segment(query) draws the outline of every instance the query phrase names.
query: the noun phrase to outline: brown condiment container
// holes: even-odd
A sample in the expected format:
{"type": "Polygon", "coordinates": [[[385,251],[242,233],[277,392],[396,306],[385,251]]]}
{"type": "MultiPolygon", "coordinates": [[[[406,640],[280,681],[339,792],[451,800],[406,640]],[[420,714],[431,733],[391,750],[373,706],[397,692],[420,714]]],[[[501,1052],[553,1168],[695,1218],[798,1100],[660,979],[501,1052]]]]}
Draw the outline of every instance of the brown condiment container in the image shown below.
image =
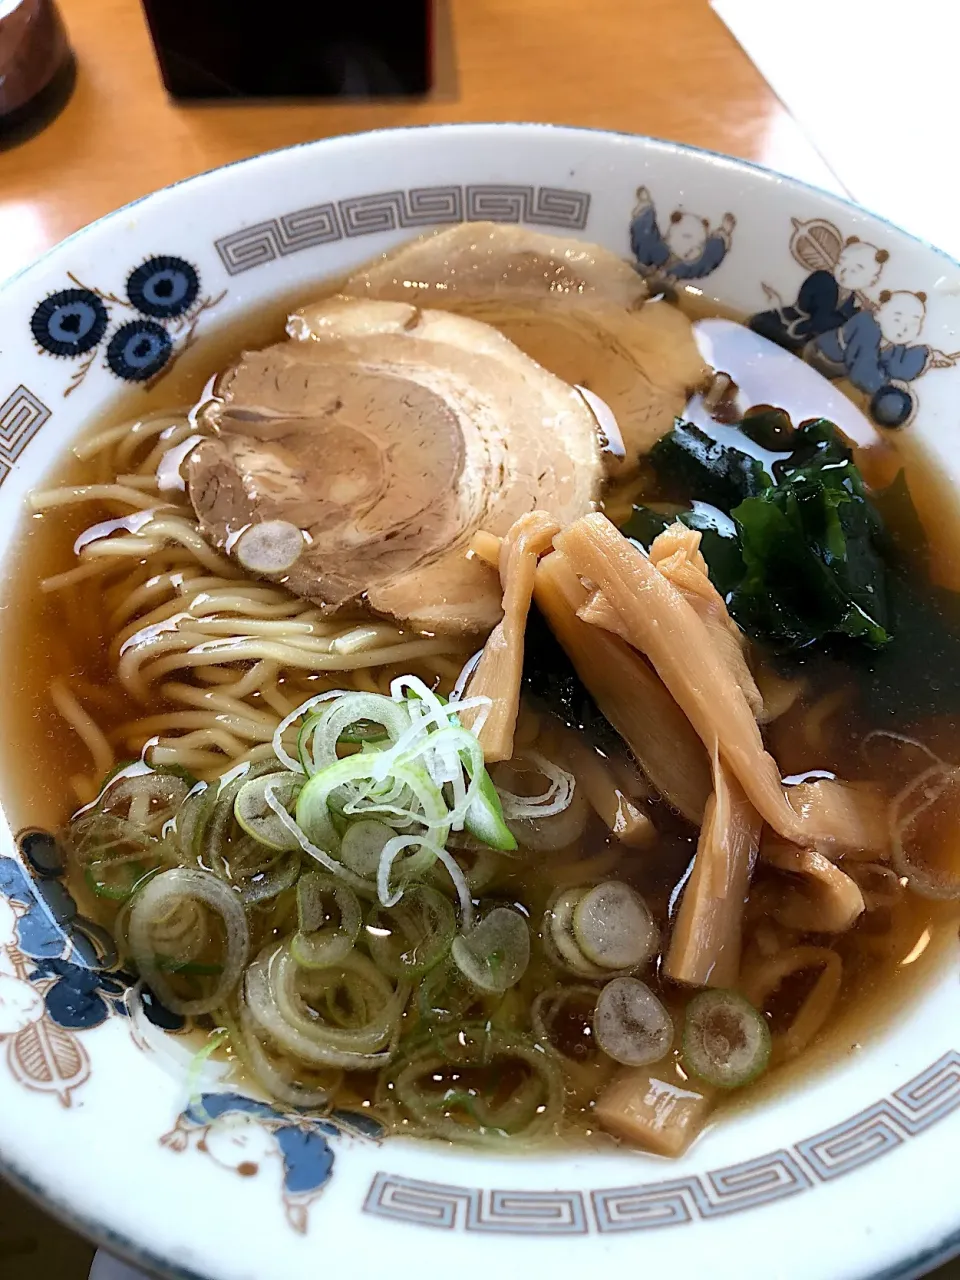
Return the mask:
{"type": "Polygon", "coordinates": [[[21,140],[45,125],[62,109],[70,95],[75,77],[75,65],[63,21],[53,0],[0,0],[0,146],[21,140]]]}

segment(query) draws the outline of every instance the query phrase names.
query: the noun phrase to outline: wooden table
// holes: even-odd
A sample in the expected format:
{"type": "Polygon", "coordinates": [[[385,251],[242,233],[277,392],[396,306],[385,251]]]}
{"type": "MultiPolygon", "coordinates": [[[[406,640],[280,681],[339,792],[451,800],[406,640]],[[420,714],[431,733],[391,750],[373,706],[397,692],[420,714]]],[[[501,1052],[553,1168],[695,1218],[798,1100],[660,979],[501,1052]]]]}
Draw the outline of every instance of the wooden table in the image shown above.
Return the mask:
{"type": "MultiPolygon", "coordinates": [[[[170,103],[163,90],[137,0],[60,0],[80,66],[76,92],[62,116],[36,139],[0,156],[0,279],[16,270],[69,233],[113,209],[167,183],[261,151],[310,139],[371,128],[448,121],[543,121],[647,133],[748,158],[837,191],[842,188],[704,0],[441,0],[437,28],[438,83],[429,101],[280,106],[210,105],[184,107],[170,103]]],[[[21,1206],[0,1189],[0,1245],[6,1233],[26,1250],[18,1262],[9,1256],[5,1265],[25,1279],[83,1280],[90,1253],[52,1225],[39,1228],[21,1206]]]]}
{"type": "Polygon", "coordinates": [[[120,205],[175,180],[265,150],[315,138],[379,127],[448,121],[507,120],[546,121],[648,133],[752,159],[836,190],[837,182],[704,0],[439,0],[437,30],[438,84],[429,100],[293,105],[174,105],[165,95],[137,0],[60,0],[80,66],[77,88],[66,110],[42,135],[0,157],[0,279],[72,231],[120,205]]]}

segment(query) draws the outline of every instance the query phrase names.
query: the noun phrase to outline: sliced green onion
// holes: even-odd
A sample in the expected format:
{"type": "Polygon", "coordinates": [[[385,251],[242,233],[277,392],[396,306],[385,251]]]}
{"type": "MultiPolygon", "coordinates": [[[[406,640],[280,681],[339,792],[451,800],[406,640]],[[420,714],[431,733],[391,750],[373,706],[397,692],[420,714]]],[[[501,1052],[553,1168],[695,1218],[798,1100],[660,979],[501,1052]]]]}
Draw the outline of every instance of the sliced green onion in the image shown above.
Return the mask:
{"type": "Polygon", "coordinates": [[[463,873],[466,883],[474,897],[487,888],[496,878],[502,868],[499,854],[469,837],[464,841],[459,839],[451,851],[463,873]]]}
{"type": "Polygon", "coordinates": [[[174,822],[174,834],[183,858],[189,863],[198,859],[202,851],[203,826],[209,818],[212,808],[209,797],[210,787],[207,783],[201,783],[192,789],[178,810],[174,822]]]}
{"type": "Polygon", "coordinates": [[[683,1036],[683,1055],[685,1064],[693,1074],[710,1084],[725,1089],[739,1088],[757,1078],[768,1065],[771,1049],[771,1038],[766,1019],[743,997],[731,991],[709,990],[695,997],[687,1006],[683,1036]]]}
{"type": "Polygon", "coordinates": [[[658,1061],[669,1051],[673,1038],[673,1024],[667,1010],[646,984],[632,977],[618,977],[607,983],[598,997],[594,1014],[594,1027],[597,1043],[603,1052],[623,1065],[638,1067],[658,1061]]]}
{"type": "Polygon", "coordinates": [[[289,773],[273,773],[248,780],[238,789],[234,802],[234,814],[238,823],[247,834],[260,843],[278,851],[289,851],[297,848],[298,844],[278,819],[276,813],[266,801],[266,791],[269,786],[275,799],[289,811],[295,804],[303,784],[303,777],[289,773]]]}
{"type": "Polygon", "coordinates": [[[291,954],[300,966],[307,968],[327,968],[342,961],[353,948],[361,928],[362,916],[359,900],[351,888],[335,876],[318,872],[310,872],[301,876],[297,886],[297,903],[300,928],[290,941],[291,954]],[[332,897],[337,919],[332,915],[327,904],[332,897]]]}
{"type": "MultiPolygon", "coordinates": [[[[460,903],[462,920],[465,928],[470,928],[473,923],[473,907],[471,894],[464,873],[454,857],[442,847],[420,837],[399,837],[392,838],[384,848],[378,873],[377,883],[378,897],[384,906],[391,907],[401,900],[404,890],[403,884],[391,892],[389,888],[389,876],[394,861],[403,850],[412,845],[419,846],[420,856],[431,856],[446,869],[455,887],[460,903]]],[[[413,856],[404,865],[411,875],[414,861],[413,856]]]]}
{"type": "Polygon", "coordinates": [[[274,799],[268,787],[266,794],[266,799],[280,820],[296,839],[302,850],[327,870],[340,877],[362,896],[371,896],[375,890],[368,881],[355,874],[324,850],[311,842],[293,817],[289,815],[280,803],[274,799]]]}
{"type": "Polygon", "coordinates": [[[545,777],[550,784],[544,793],[533,796],[519,795],[503,788],[498,788],[504,814],[511,819],[541,819],[559,814],[570,806],[576,787],[575,776],[561,768],[538,752],[525,751],[514,758],[529,761],[537,773],[545,777]]]}
{"type": "Polygon", "coordinates": [[[78,866],[85,867],[96,863],[101,865],[134,862],[152,863],[162,858],[165,851],[165,843],[150,835],[123,817],[94,810],[83,813],[70,824],[64,837],[78,866]]]}
{"type": "MultiPolygon", "coordinates": [[[[334,856],[340,847],[340,835],[332,819],[331,801],[338,800],[345,815],[358,817],[397,818],[405,822],[418,822],[429,829],[438,843],[444,843],[449,833],[449,814],[441,792],[422,768],[394,764],[390,774],[390,785],[378,775],[383,766],[383,753],[372,752],[349,756],[323,769],[308,779],[297,800],[296,822],[310,840],[334,856]]],[[[430,865],[433,858],[420,859],[420,868],[430,865]]]]}
{"type": "Polygon", "coordinates": [[[508,827],[523,848],[539,852],[553,852],[569,846],[578,840],[584,831],[589,815],[589,807],[573,776],[536,751],[519,752],[512,762],[494,765],[494,777],[508,827]],[[536,774],[546,779],[549,785],[541,793],[531,796],[523,795],[507,789],[508,782],[515,786],[523,775],[536,774]]]}
{"type": "MultiPolygon", "coordinates": [[[[337,745],[350,730],[352,741],[356,741],[357,724],[363,722],[380,727],[380,737],[394,743],[398,742],[410,728],[411,722],[408,708],[384,695],[359,692],[342,694],[321,711],[310,716],[305,720],[298,737],[298,754],[305,773],[314,774],[338,762],[337,745]]],[[[358,740],[371,741],[369,736],[358,740]]]]}
{"type": "MultiPolygon", "coordinates": [[[[518,843],[505,822],[500,797],[491,777],[483,765],[476,770],[477,782],[477,793],[467,805],[464,816],[464,827],[473,836],[491,848],[502,851],[515,851],[518,843]]],[[[437,693],[436,699],[442,706],[450,708],[449,723],[460,728],[459,712],[473,704],[487,699],[473,699],[461,706],[458,702],[451,703],[437,693]]],[[[459,755],[462,764],[472,781],[474,776],[475,757],[470,753],[462,750],[459,755]]]]}
{"type": "Polygon", "coordinates": [[[450,1030],[438,1040],[417,1051],[390,1072],[396,1098],[426,1136],[457,1140],[495,1141],[507,1138],[534,1138],[550,1132],[561,1116],[563,1101],[563,1080],[555,1059],[540,1046],[521,1036],[492,1028],[487,1022],[450,1030]],[[523,1078],[498,1099],[496,1088],[483,1087],[487,1080],[493,1085],[506,1076],[511,1079],[519,1067],[523,1078]],[[475,1085],[470,1078],[474,1072],[480,1073],[475,1085]]]}
{"type": "Polygon", "coordinates": [[[368,720],[360,720],[346,728],[340,735],[339,741],[352,745],[359,745],[363,746],[376,745],[389,741],[389,737],[384,730],[383,726],[368,720]]]}
{"type": "Polygon", "coordinates": [[[143,767],[143,762],[138,759],[127,759],[116,764],[103,775],[98,788],[98,797],[104,793],[111,782],[130,769],[140,772],[143,767]]]}
{"type": "MultiPolygon", "coordinates": [[[[473,752],[463,750],[458,753],[460,761],[475,787],[476,793],[466,803],[463,818],[463,826],[474,837],[490,847],[502,851],[514,851],[517,847],[516,839],[505,822],[500,797],[489,773],[473,752]]],[[[489,699],[481,698],[450,702],[441,695],[433,694],[433,698],[440,707],[447,708],[447,723],[460,729],[459,712],[481,703],[488,703],[489,699]]],[[[406,697],[421,700],[421,695],[412,688],[407,691],[406,697]]],[[[474,738],[477,731],[475,726],[473,733],[474,738]]]]}
{"type": "Polygon", "coordinates": [[[528,966],[530,957],[530,937],[527,922],[519,912],[506,907],[494,907],[472,927],[456,938],[451,948],[451,957],[467,979],[482,991],[501,994],[520,981],[528,966]]]}
{"type": "MultiPolygon", "coordinates": [[[[180,963],[191,963],[206,950],[210,940],[209,924],[202,904],[191,898],[175,898],[156,909],[151,922],[150,935],[157,961],[158,967],[162,969],[162,959],[166,956],[176,956],[180,963]]],[[[133,908],[131,900],[121,908],[121,912],[133,908]]],[[[122,915],[118,914],[118,932],[122,915]]]]}
{"type": "MultiPolygon", "coordinates": [[[[444,846],[451,831],[467,830],[488,846],[510,852],[517,844],[503,816],[499,796],[484,766],[483,753],[475,734],[461,726],[458,713],[477,702],[469,699],[451,708],[415,676],[392,681],[390,699],[378,694],[340,693],[309,700],[283,721],[273,740],[278,758],[310,776],[296,803],[296,832],[270,797],[270,787],[248,789],[255,801],[265,800],[254,813],[265,821],[276,839],[292,835],[303,850],[320,849],[323,866],[341,862],[340,842],[352,818],[375,819],[407,835],[413,823],[425,827],[431,849],[424,847],[415,869],[422,873],[434,860],[432,846],[444,846]],[[298,739],[299,763],[291,761],[282,746],[283,733],[298,720],[303,720],[298,739]],[[362,752],[340,759],[336,749],[345,736],[361,740],[362,752]],[[264,811],[265,806],[275,812],[275,824],[264,811]],[[319,711],[311,710],[321,702],[329,703],[319,711]],[[378,723],[384,734],[374,738],[378,723]]],[[[404,874],[415,874],[413,854],[404,860],[404,874]]]]}
{"type": "Polygon", "coordinates": [[[327,1109],[342,1080],[342,1070],[327,1068],[310,1069],[303,1063],[292,1064],[276,1052],[272,1052],[259,1033],[241,992],[239,1007],[239,1028],[230,1015],[221,1010],[214,1016],[226,1026],[230,1034],[232,1046],[243,1064],[269,1095],[287,1105],[300,1109],[327,1109]],[[312,1078],[309,1084],[304,1081],[305,1074],[312,1078]]]}
{"type": "Polygon", "coordinates": [[[460,969],[449,958],[429,971],[421,983],[417,995],[417,1008],[422,1021],[429,1026],[464,1022],[469,1011],[482,997],[478,989],[468,982],[460,969]]]}
{"type": "Polygon", "coordinates": [[[164,775],[177,778],[184,782],[189,792],[201,784],[195,775],[183,765],[172,763],[150,766],[155,774],[164,775]]]}
{"type": "Polygon", "coordinates": [[[266,902],[294,885],[300,873],[302,858],[299,848],[294,844],[292,851],[281,853],[247,834],[237,825],[227,821],[223,840],[216,843],[216,857],[211,853],[211,868],[215,874],[238,889],[243,902],[248,905],[266,902]]]}
{"type": "Polygon", "coordinates": [[[295,772],[303,771],[303,765],[287,753],[283,744],[284,737],[289,729],[306,716],[319,704],[343,696],[344,691],[336,690],[311,697],[297,707],[282,720],[274,732],[272,743],[274,754],[286,769],[295,772]]]}
{"type": "MultiPolygon", "coordinates": [[[[347,802],[343,810],[347,814],[383,815],[383,820],[390,825],[406,828],[412,823],[418,823],[427,828],[434,843],[444,844],[450,833],[450,815],[441,791],[433,781],[425,768],[412,764],[394,764],[389,779],[370,788],[368,797],[347,802]],[[387,781],[393,784],[390,791],[386,790],[387,781]]],[[[364,757],[373,763],[372,780],[380,767],[376,752],[364,757]]],[[[422,866],[428,866],[431,859],[423,859],[422,866]]]]}
{"type": "Polygon", "coordinates": [[[359,754],[348,757],[316,773],[309,778],[298,796],[295,816],[297,824],[312,842],[332,856],[340,849],[340,834],[332,820],[329,801],[335,791],[348,784],[369,780],[371,776],[371,766],[369,756],[359,754]]]}
{"type": "MultiPolygon", "coordinates": [[[[237,877],[242,901],[248,906],[263,903],[277,896],[297,883],[301,871],[302,861],[299,849],[288,853],[275,854],[266,861],[261,860],[253,867],[240,865],[233,859],[235,870],[242,873],[237,877]]],[[[257,850],[263,852],[266,846],[256,845],[257,850]]]]}
{"type": "Polygon", "coordinates": [[[542,933],[544,947],[550,960],[558,967],[569,970],[581,978],[598,979],[631,972],[649,960],[659,946],[659,930],[645,902],[636,892],[621,882],[609,881],[593,887],[577,887],[561,892],[545,912],[542,933]]]}
{"type": "Polygon", "coordinates": [[[411,728],[392,750],[406,758],[422,757],[424,765],[437,785],[450,787],[453,802],[448,816],[452,830],[462,830],[467,812],[479,793],[484,770],[484,757],[476,733],[466,730],[459,722],[460,711],[490,703],[488,699],[468,699],[452,708],[441,695],[434,693],[416,676],[402,676],[391,682],[391,696],[408,704],[411,716],[411,728]],[[470,780],[464,789],[464,770],[470,780]]]}
{"type": "Polygon", "coordinates": [[[196,1053],[191,1061],[187,1074],[187,1096],[191,1105],[197,1104],[201,1095],[201,1080],[203,1068],[208,1059],[228,1040],[228,1031],[223,1028],[218,1028],[210,1033],[205,1043],[196,1053]]]}
{"type": "Polygon", "coordinates": [[[456,932],[456,916],[452,905],[442,894],[426,885],[414,885],[406,891],[400,903],[388,909],[376,905],[368,915],[365,930],[366,943],[377,968],[395,978],[419,978],[443,960],[448,953],[456,932]]]}
{"type": "Polygon", "coordinates": [[[465,829],[478,840],[491,848],[501,851],[513,851],[517,849],[517,840],[506,824],[499,795],[485,767],[481,774],[478,792],[467,808],[464,820],[465,829]]]}
{"type": "Polygon", "coordinates": [[[216,783],[211,785],[205,794],[207,798],[207,810],[197,821],[197,836],[200,845],[199,856],[204,865],[214,868],[218,867],[223,858],[235,821],[234,805],[239,791],[251,780],[266,776],[283,776],[276,761],[265,761],[251,765],[245,764],[227,773],[216,783]]]}
{"type": "Polygon", "coordinates": [[[375,882],[384,846],[397,834],[393,828],[378,820],[372,819],[360,819],[351,822],[344,832],[340,852],[340,856],[345,866],[362,878],[375,882]]]}
{"type": "Polygon", "coordinates": [[[580,887],[562,891],[544,913],[542,936],[545,952],[553,964],[562,969],[566,969],[583,978],[596,979],[610,977],[609,971],[595,964],[584,955],[573,932],[573,918],[576,907],[585,890],[580,887]]]}
{"type": "Polygon", "coordinates": [[[166,772],[148,770],[143,772],[119,774],[107,787],[98,800],[98,808],[104,813],[122,817],[147,834],[159,836],[165,824],[173,819],[192,787],[184,777],[166,772]]]}
{"type": "Polygon", "coordinates": [[[577,902],[571,921],[573,936],[587,961],[608,971],[624,971],[637,968],[649,961],[659,947],[659,930],[646,903],[631,887],[619,881],[608,881],[587,890],[577,902]]]}
{"type": "Polygon", "coordinates": [[[92,862],[84,870],[85,879],[92,892],[98,897],[118,902],[127,901],[148,877],[157,872],[158,868],[148,868],[140,861],[122,861],[120,862],[92,862]]]}
{"type": "Polygon", "coordinates": [[[262,954],[245,972],[245,1004],[261,1032],[294,1057],[316,1066],[363,1070],[377,1069],[391,1059],[393,1049],[389,1047],[397,1032],[410,987],[400,983],[394,991],[368,958],[353,950],[338,966],[317,970],[301,969],[287,947],[262,954]],[[326,989],[329,1007],[338,987],[351,977],[364,983],[366,1020],[359,1026],[343,1028],[321,1016],[313,1003],[309,1007],[304,998],[304,983],[314,999],[326,989]]]}
{"type": "Polygon", "coordinates": [[[960,878],[956,870],[958,803],[960,799],[960,770],[939,762],[914,777],[898,794],[890,804],[889,823],[891,831],[891,860],[896,873],[908,880],[910,891],[921,897],[934,900],[955,900],[960,898],[960,878]]]}
{"type": "MultiPolygon", "coordinates": [[[[209,1012],[223,1003],[236,985],[246,962],[249,945],[249,929],[238,895],[214,875],[198,869],[174,868],[154,876],[134,899],[129,918],[129,940],[134,959],[140,972],[163,1003],[174,1012],[191,1016],[209,1012]],[[171,986],[158,965],[154,927],[172,907],[182,902],[192,902],[195,908],[202,904],[221,917],[225,936],[221,975],[213,990],[206,995],[195,999],[183,999],[171,986]]],[[[167,954],[181,955],[179,948],[165,948],[167,954]]]]}

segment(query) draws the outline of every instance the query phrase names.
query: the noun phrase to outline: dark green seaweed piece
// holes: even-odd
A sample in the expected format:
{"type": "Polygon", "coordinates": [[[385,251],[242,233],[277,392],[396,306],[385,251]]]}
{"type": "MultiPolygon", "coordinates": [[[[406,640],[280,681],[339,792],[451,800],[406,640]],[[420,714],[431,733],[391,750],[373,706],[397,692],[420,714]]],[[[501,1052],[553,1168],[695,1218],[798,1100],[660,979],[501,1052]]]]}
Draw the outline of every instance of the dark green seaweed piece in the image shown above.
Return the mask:
{"type": "Polygon", "coordinates": [[[794,480],[744,502],[734,512],[746,573],[728,601],[732,616],[750,635],[781,652],[804,647],[830,634],[846,635],[878,648],[890,640],[884,565],[873,543],[875,519],[865,500],[816,476],[797,476],[794,480]]]}
{"type": "Polygon", "coordinates": [[[685,513],[681,513],[675,516],[667,515],[640,504],[635,504],[626,522],[620,526],[620,532],[641,546],[644,550],[648,551],[656,537],[666,529],[674,519],[680,519],[685,513]]]}
{"type": "Polygon", "coordinates": [[[662,485],[671,493],[688,500],[697,499],[712,505],[727,513],[746,498],[757,496],[770,486],[771,481],[760,460],[734,447],[717,442],[697,426],[678,420],[674,429],[658,441],[648,456],[662,485]]]}
{"type": "MultiPolygon", "coordinates": [[[[772,479],[759,460],[732,446],[716,442],[700,429],[680,421],[649,455],[664,490],[698,502],[698,511],[681,513],[680,520],[703,531],[701,548],[716,587],[727,599],[733,617],[752,637],[780,653],[800,649],[833,635],[854,638],[876,649],[890,641],[882,519],[869,500],[846,437],[825,419],[810,419],[794,431],[783,412],[772,409],[746,417],[739,429],[757,443],[792,446],[772,464],[772,479]],[[699,504],[710,504],[734,518],[738,547],[719,520],[705,518],[699,504]]],[[[639,508],[624,530],[647,547],[668,519],[639,508]]]]}
{"type": "Polygon", "coordinates": [[[925,717],[960,713],[960,594],[931,585],[926,579],[927,541],[902,471],[885,490],[868,495],[845,436],[828,420],[814,418],[794,431],[780,411],[765,408],[744,418],[738,429],[758,446],[773,452],[789,449],[772,463],[772,481],[757,461],[736,448],[718,444],[699,429],[680,422],[651,454],[662,492],[681,502],[697,502],[696,508],[671,516],[637,505],[622,531],[646,548],[675,518],[702,532],[701,548],[712,578],[739,625],[755,640],[777,654],[793,655],[789,667],[815,653],[843,660],[857,674],[864,710],[872,722],[905,727],[925,717]],[[707,503],[730,513],[734,523],[710,510],[707,503]]]}
{"type": "Polygon", "coordinates": [[[569,658],[536,606],[532,605],[529,612],[525,634],[522,684],[524,693],[542,704],[568,727],[583,731],[596,746],[615,748],[620,740],[579,678],[569,658]]]}
{"type": "Polygon", "coordinates": [[[700,548],[706,562],[712,583],[723,597],[727,598],[744,577],[745,567],[736,528],[731,521],[703,504],[688,513],[684,513],[680,518],[688,527],[701,532],[700,548]]]}
{"type": "Polygon", "coordinates": [[[742,503],[731,512],[739,534],[746,574],[728,600],[732,616],[754,637],[780,652],[801,648],[832,635],[851,637],[877,649],[891,640],[885,566],[882,554],[883,521],[869,500],[847,440],[834,425],[821,418],[805,422],[796,433],[792,453],[772,464],[776,484],[742,503]]]}
{"type": "Polygon", "coordinates": [[[791,452],[786,457],[775,460],[772,468],[776,482],[781,483],[797,473],[836,465],[851,464],[858,490],[862,496],[863,488],[859,473],[853,463],[853,452],[848,440],[834,424],[825,419],[811,419],[803,423],[797,430],[791,452]]]}
{"type": "Polygon", "coordinates": [[[631,515],[620,531],[648,551],[656,537],[676,519],[688,527],[701,532],[701,551],[707,564],[711,580],[720,594],[726,597],[742,580],[745,570],[736,531],[730,520],[718,512],[714,512],[705,504],[699,504],[695,509],[668,516],[642,505],[634,505],[631,515]]]}

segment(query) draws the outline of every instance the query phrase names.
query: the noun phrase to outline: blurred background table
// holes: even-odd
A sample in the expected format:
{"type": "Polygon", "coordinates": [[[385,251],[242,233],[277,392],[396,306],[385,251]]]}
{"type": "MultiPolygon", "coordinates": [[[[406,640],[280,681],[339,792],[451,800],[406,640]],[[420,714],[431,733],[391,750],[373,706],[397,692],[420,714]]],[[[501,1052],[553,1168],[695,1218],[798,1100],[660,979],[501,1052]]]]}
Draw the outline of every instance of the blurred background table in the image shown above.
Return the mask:
{"type": "MultiPolygon", "coordinates": [[[[111,210],[175,180],[263,151],[310,139],[366,129],[451,121],[541,121],[646,133],[744,157],[836,191],[844,189],[704,0],[473,0],[439,0],[436,29],[437,84],[429,98],[417,101],[178,105],[168,100],[159,78],[147,29],[137,0],[59,0],[80,66],[76,89],[65,111],[45,132],[16,149],[0,154],[0,279],[17,270],[60,239],[111,210]]],[[[0,1274],[4,1280],[85,1280],[92,1251],[0,1188],[0,1274]]],[[[941,1274],[960,1280],[960,1268],[941,1274]]]]}
{"type": "Polygon", "coordinates": [[[59,0],[79,63],[78,85],[65,111],[45,132],[15,150],[0,154],[0,279],[75,229],[123,204],[170,182],[255,153],[314,138],[375,128],[452,121],[544,121],[648,133],[756,160],[836,190],[837,182],[705,0],[443,0],[438,3],[436,29],[437,78],[433,94],[426,100],[337,101],[326,104],[175,104],[165,96],[138,0],[59,0]]]}

